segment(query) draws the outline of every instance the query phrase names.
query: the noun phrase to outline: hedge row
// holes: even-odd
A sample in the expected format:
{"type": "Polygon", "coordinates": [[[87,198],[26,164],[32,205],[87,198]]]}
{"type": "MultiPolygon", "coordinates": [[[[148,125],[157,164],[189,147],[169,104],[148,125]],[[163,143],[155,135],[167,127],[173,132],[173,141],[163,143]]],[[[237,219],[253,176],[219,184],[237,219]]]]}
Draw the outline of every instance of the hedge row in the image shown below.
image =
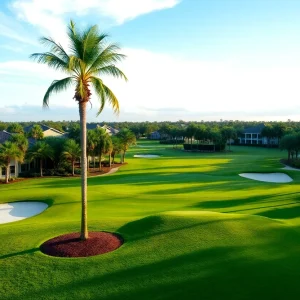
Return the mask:
{"type": "Polygon", "coordinates": [[[224,151],[225,149],[225,145],[221,145],[205,144],[184,144],[184,150],[189,151],[196,151],[213,152],[217,152],[224,151]]]}

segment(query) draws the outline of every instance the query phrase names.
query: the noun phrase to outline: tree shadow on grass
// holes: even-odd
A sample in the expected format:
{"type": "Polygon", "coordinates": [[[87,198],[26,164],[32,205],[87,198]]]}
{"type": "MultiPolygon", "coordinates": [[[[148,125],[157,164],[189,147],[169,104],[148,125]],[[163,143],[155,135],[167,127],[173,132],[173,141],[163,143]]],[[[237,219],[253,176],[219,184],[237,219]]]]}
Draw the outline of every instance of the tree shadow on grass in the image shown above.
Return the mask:
{"type": "Polygon", "coordinates": [[[283,208],[277,208],[279,207],[272,209],[262,212],[256,214],[263,216],[270,218],[277,219],[289,219],[300,218],[300,203],[298,203],[298,206],[287,207],[283,208]]]}
{"type": "MultiPolygon", "coordinates": [[[[290,248],[274,257],[271,255],[263,257],[248,257],[243,255],[245,250],[266,252],[265,245],[256,246],[219,246],[166,257],[157,257],[153,261],[113,270],[108,269],[106,273],[98,275],[92,275],[88,273],[67,283],[61,280],[56,285],[49,288],[42,287],[36,291],[25,291],[22,295],[23,299],[37,299],[45,295],[50,295],[54,298],[74,297],[80,299],[151,299],[229,299],[233,300],[248,299],[293,299],[295,295],[300,294],[300,287],[298,283],[300,264],[296,254],[290,248]]],[[[145,253],[148,257],[150,254],[145,253]]]]}
{"type": "Polygon", "coordinates": [[[40,251],[39,248],[31,248],[33,249],[28,249],[23,251],[11,253],[0,256],[0,259],[3,259],[17,256],[29,254],[32,254],[38,251],[40,251]]]}
{"type": "MultiPolygon", "coordinates": [[[[287,193],[267,195],[261,195],[242,198],[238,198],[233,200],[226,200],[202,201],[187,207],[191,208],[206,209],[216,209],[231,208],[235,208],[246,205],[257,205],[257,207],[252,208],[254,209],[259,208],[267,203],[278,203],[289,200],[293,199],[297,203],[298,198],[300,202],[300,192],[295,192],[291,193],[287,193]],[[285,197],[282,199],[276,199],[279,197],[285,197]]],[[[229,210],[225,212],[230,212],[229,210]]]]}

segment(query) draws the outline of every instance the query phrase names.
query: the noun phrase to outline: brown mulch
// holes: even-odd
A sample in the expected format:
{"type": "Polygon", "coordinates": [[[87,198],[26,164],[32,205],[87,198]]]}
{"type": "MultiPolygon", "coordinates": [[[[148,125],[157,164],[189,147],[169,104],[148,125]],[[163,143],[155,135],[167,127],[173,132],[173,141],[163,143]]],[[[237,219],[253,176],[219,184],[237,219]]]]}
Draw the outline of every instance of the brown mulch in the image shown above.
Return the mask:
{"type": "Polygon", "coordinates": [[[84,241],[80,240],[80,233],[71,233],[62,235],[49,240],[45,242],[40,246],[40,250],[44,253],[51,256],[62,257],[85,257],[98,255],[113,251],[119,248],[124,242],[124,241],[120,235],[114,233],[104,232],[89,232],[89,238],[84,241]]]}
{"type": "MultiPolygon", "coordinates": [[[[102,175],[109,172],[111,169],[120,167],[127,164],[126,162],[122,164],[120,163],[114,163],[111,167],[107,167],[103,166],[101,171],[99,171],[99,168],[90,168],[89,172],[88,173],[88,177],[99,176],[97,175],[102,175]]],[[[8,182],[8,184],[10,184],[26,180],[38,179],[45,178],[52,178],[69,177],[73,177],[72,175],[67,175],[69,176],[48,176],[38,177],[20,178],[15,178],[15,179],[8,182]]],[[[4,180],[5,179],[1,180],[0,179],[0,184],[6,184],[4,180]]],[[[82,175],[76,175],[75,173],[74,177],[80,177],[82,175]]]]}

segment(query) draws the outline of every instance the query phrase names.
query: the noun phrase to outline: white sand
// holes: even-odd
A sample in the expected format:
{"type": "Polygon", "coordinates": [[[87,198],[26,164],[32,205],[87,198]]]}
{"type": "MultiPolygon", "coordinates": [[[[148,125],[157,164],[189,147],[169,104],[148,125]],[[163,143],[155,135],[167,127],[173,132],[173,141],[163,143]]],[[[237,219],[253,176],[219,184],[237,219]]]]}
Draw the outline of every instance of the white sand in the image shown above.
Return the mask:
{"type": "Polygon", "coordinates": [[[22,220],[36,215],[39,214],[45,210],[48,206],[46,203],[42,202],[11,202],[13,203],[8,203],[0,204],[0,224],[8,223],[22,220]]]}
{"type": "Polygon", "coordinates": [[[285,165],[285,167],[281,169],[286,170],[300,171],[300,169],[295,168],[285,165]]]}
{"type": "Polygon", "coordinates": [[[286,174],[282,173],[241,173],[240,176],[243,177],[254,180],[266,182],[283,183],[287,183],[293,181],[293,179],[286,174]]]}
{"type": "Polygon", "coordinates": [[[146,155],[134,155],[134,157],[139,158],[152,158],[161,157],[158,155],[144,154],[146,155]]]}

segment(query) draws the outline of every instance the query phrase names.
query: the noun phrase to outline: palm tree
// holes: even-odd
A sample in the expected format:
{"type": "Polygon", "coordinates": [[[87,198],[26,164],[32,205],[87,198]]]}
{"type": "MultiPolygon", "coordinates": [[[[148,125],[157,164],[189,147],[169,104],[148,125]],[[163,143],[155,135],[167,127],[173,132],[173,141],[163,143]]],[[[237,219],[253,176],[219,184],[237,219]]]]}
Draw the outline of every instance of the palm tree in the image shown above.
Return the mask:
{"type": "Polygon", "coordinates": [[[10,141],[16,144],[17,146],[23,154],[25,157],[25,154],[28,148],[28,139],[22,134],[15,134],[11,136],[10,141]]]}
{"type": "Polygon", "coordinates": [[[125,154],[128,149],[130,145],[132,145],[136,143],[136,137],[134,133],[128,129],[126,128],[125,128],[120,131],[119,132],[117,135],[120,140],[121,145],[122,149],[122,154],[121,163],[124,163],[125,161],[125,154]]]}
{"type": "Polygon", "coordinates": [[[109,155],[109,166],[111,169],[111,156],[113,149],[113,145],[111,137],[110,138],[109,134],[106,140],[105,147],[105,153],[109,155]]]}
{"type": "Polygon", "coordinates": [[[72,176],[74,176],[75,162],[76,160],[80,158],[81,152],[80,145],[77,144],[75,140],[71,139],[67,140],[64,146],[64,151],[62,154],[63,157],[72,162],[72,176]]]}
{"type": "Polygon", "coordinates": [[[17,146],[22,153],[23,157],[25,157],[26,152],[28,148],[29,144],[28,140],[24,134],[13,134],[10,138],[9,140],[17,145],[17,146]]]}
{"type": "Polygon", "coordinates": [[[97,128],[95,131],[97,137],[96,142],[96,146],[95,150],[97,155],[98,155],[99,161],[99,171],[101,171],[101,167],[102,155],[108,152],[107,149],[107,145],[111,139],[107,132],[102,128],[97,128]]]}
{"type": "Polygon", "coordinates": [[[97,136],[95,130],[88,130],[87,133],[87,139],[86,144],[87,142],[87,148],[86,153],[87,151],[87,170],[89,173],[89,165],[90,165],[89,161],[89,157],[92,156],[93,156],[94,166],[95,168],[95,150],[97,143],[97,136]]]}
{"type": "Polygon", "coordinates": [[[42,128],[39,125],[35,124],[35,126],[34,124],[28,133],[28,137],[30,137],[34,139],[35,140],[43,139],[44,136],[42,128]]]}
{"type": "Polygon", "coordinates": [[[115,155],[120,153],[122,151],[122,147],[120,139],[116,136],[112,136],[112,147],[111,156],[112,162],[110,163],[114,164],[115,162],[115,155]]]}
{"type": "Polygon", "coordinates": [[[112,106],[115,113],[119,113],[119,102],[114,94],[104,83],[100,76],[105,75],[110,75],[119,78],[127,79],[123,72],[114,65],[126,56],[117,52],[121,49],[115,44],[106,44],[105,41],[108,35],[99,33],[97,25],[93,26],[82,32],[78,31],[74,23],[71,21],[68,27],[68,33],[70,49],[69,55],[62,46],[50,38],[43,37],[40,41],[50,48],[50,52],[32,54],[32,58],[36,59],[40,63],[46,64],[50,67],[65,72],[68,76],[59,80],[54,80],[46,92],[43,101],[44,106],[48,107],[50,95],[65,90],[73,84],[75,85],[75,94],[73,98],[77,101],[79,107],[80,123],[81,157],[82,168],[81,177],[81,185],[82,189],[81,196],[82,206],[81,229],[81,239],[85,241],[88,237],[87,220],[87,166],[86,143],[86,110],[87,104],[91,99],[91,94],[90,85],[94,88],[96,96],[98,96],[100,103],[99,115],[103,109],[107,100],[112,106]]]}
{"type": "Polygon", "coordinates": [[[30,161],[35,160],[33,159],[38,159],[40,163],[40,176],[43,177],[43,160],[44,160],[48,158],[53,159],[54,154],[53,150],[50,145],[45,142],[38,142],[32,146],[27,152],[27,156],[30,161]]]}
{"type": "Polygon", "coordinates": [[[22,125],[21,125],[18,123],[12,123],[7,127],[7,131],[11,133],[17,133],[22,134],[24,133],[24,129],[23,129],[22,125]]]}
{"type": "Polygon", "coordinates": [[[0,158],[1,164],[5,166],[6,170],[5,178],[5,182],[8,183],[9,178],[10,174],[10,164],[12,160],[18,161],[16,160],[22,161],[24,157],[24,155],[20,149],[18,148],[17,144],[14,143],[10,141],[7,141],[1,145],[0,146],[0,158]]]}

